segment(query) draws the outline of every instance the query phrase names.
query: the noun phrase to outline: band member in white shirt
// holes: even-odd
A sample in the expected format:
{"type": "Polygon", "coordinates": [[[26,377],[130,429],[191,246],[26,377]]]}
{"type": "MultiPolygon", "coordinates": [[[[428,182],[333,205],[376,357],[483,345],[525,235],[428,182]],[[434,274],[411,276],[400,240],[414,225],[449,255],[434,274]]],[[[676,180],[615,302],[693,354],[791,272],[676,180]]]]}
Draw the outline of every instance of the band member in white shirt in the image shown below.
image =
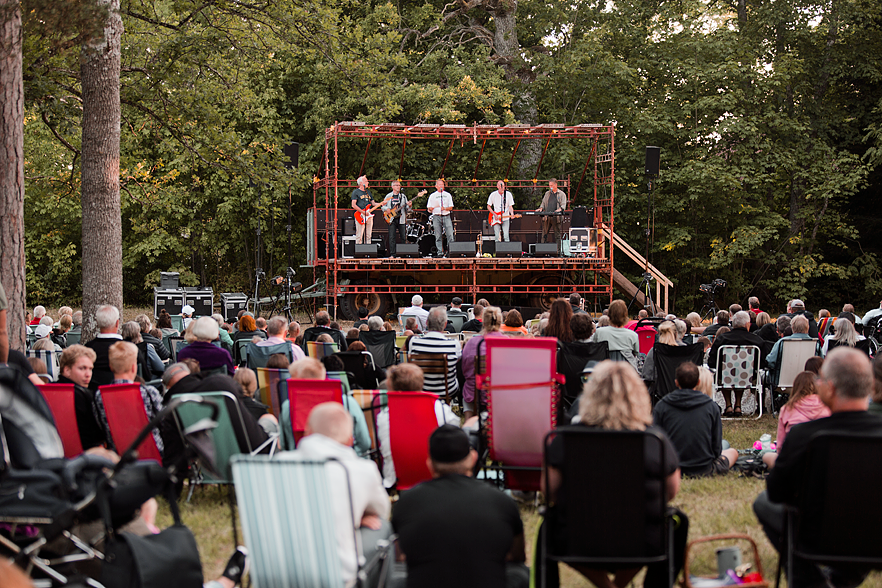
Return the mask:
{"type": "Polygon", "coordinates": [[[493,227],[496,242],[504,241],[509,243],[509,234],[510,220],[514,214],[513,207],[514,203],[512,193],[506,190],[504,181],[501,180],[497,182],[497,190],[490,194],[487,203],[487,208],[491,215],[491,223],[493,227]],[[502,239],[500,233],[500,225],[502,228],[502,239]]]}
{"type": "Polygon", "coordinates": [[[453,204],[452,195],[444,190],[445,184],[444,179],[439,179],[435,183],[436,191],[428,197],[427,210],[433,215],[433,228],[436,244],[437,256],[441,257],[443,252],[442,233],[442,225],[447,237],[448,252],[454,240],[453,233],[453,225],[451,220],[450,213],[453,209],[453,204]]]}

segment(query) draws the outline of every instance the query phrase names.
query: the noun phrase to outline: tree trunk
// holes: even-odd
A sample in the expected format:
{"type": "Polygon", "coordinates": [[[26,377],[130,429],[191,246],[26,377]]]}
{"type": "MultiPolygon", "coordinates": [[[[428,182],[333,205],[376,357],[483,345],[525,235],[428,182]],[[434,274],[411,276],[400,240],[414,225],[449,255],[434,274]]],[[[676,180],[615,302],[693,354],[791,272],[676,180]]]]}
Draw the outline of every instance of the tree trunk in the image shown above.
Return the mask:
{"type": "Polygon", "coordinates": [[[18,0],[0,0],[0,148],[3,152],[0,156],[0,278],[8,300],[7,321],[10,348],[24,351],[26,342],[25,331],[26,293],[25,278],[24,223],[23,203],[24,197],[22,38],[20,6],[18,0]]]}
{"type": "Polygon", "coordinates": [[[83,45],[81,55],[81,79],[83,103],[81,172],[82,180],[83,341],[89,341],[97,332],[95,313],[99,305],[112,304],[122,310],[122,245],[119,170],[120,152],[120,75],[122,22],[119,12],[119,0],[96,0],[99,6],[107,9],[103,30],[83,45]]]}

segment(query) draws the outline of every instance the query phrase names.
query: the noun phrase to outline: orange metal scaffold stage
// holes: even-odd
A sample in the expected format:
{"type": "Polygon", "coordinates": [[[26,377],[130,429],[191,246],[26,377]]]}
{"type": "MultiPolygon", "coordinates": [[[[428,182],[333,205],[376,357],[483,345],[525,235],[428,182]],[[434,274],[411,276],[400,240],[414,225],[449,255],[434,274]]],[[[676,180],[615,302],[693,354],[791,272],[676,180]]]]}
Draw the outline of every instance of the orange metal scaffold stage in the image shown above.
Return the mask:
{"type": "MultiPolygon", "coordinates": [[[[439,125],[367,124],[359,122],[340,122],[326,129],[320,177],[315,177],[313,207],[308,211],[307,266],[312,267],[317,280],[323,272],[326,282],[326,305],[339,304],[344,314],[354,320],[357,307],[365,306],[374,314],[384,315],[396,306],[408,306],[411,293],[428,295],[427,302],[447,302],[455,294],[472,303],[483,296],[546,309],[554,298],[577,291],[590,301],[604,306],[612,300],[614,247],[605,236],[614,232],[614,126],[590,124],[568,126],[559,124],[527,125],[439,125]],[[442,177],[457,206],[467,193],[485,196],[494,190],[500,176],[511,191],[542,188],[543,193],[551,176],[542,177],[542,165],[550,146],[556,141],[569,141],[572,153],[565,167],[579,171],[558,179],[559,187],[567,194],[569,211],[574,198],[589,211],[588,224],[597,234],[597,247],[589,253],[568,256],[526,257],[530,244],[538,241],[540,218],[525,216],[511,221],[511,239],[522,242],[525,257],[401,258],[378,257],[357,259],[344,257],[343,246],[347,219],[353,218],[350,195],[369,160],[372,146],[381,145],[388,157],[390,141],[401,148],[397,177],[371,180],[375,201],[380,202],[392,180],[398,179],[408,197],[413,198],[416,188],[433,192],[435,180],[442,177]],[[423,141],[446,141],[446,155],[433,177],[405,177],[405,153],[408,146],[423,141]],[[537,141],[542,150],[533,177],[508,179],[523,141],[537,141]],[[504,174],[482,175],[481,165],[488,143],[506,141],[502,145],[509,164],[504,174]],[[445,175],[455,149],[467,146],[477,154],[470,177],[449,177],[445,175]],[[346,177],[340,178],[343,156],[348,162],[346,177]],[[357,156],[364,144],[364,154],[356,174],[357,156]]],[[[480,241],[478,219],[488,216],[483,205],[479,211],[460,209],[452,211],[457,241],[480,241]]],[[[385,237],[388,229],[380,214],[375,215],[373,235],[385,237]]]]}

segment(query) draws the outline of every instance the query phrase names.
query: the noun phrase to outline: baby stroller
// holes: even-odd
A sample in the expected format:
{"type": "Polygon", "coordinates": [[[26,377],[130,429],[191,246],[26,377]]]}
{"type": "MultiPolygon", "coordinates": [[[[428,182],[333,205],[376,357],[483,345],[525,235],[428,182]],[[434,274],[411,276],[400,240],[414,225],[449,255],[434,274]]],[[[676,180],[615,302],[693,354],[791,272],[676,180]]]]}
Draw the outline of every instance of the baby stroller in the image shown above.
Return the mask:
{"type": "MultiPolygon", "coordinates": [[[[137,448],[156,425],[171,414],[181,402],[172,402],[145,427],[116,465],[104,458],[85,454],[70,460],[64,459],[61,441],[48,405],[38,390],[15,366],[0,366],[0,551],[31,576],[36,586],[148,586],[160,581],[164,587],[202,587],[201,565],[192,534],[181,523],[173,488],[178,476],[175,467],[165,468],[153,461],[137,462],[137,448]],[[140,506],[150,498],[163,493],[167,494],[176,524],[160,534],[149,537],[132,537],[118,530],[133,519],[140,506]],[[169,568],[167,574],[172,580],[158,579],[156,572],[143,564],[137,553],[144,544],[152,551],[153,567],[169,568]],[[171,544],[172,560],[165,559],[162,553],[163,543],[171,544]]],[[[216,409],[211,416],[186,429],[192,458],[196,457],[197,449],[209,446],[206,432],[215,426],[216,409]]],[[[203,455],[207,466],[211,467],[211,457],[209,451],[203,455]]]]}

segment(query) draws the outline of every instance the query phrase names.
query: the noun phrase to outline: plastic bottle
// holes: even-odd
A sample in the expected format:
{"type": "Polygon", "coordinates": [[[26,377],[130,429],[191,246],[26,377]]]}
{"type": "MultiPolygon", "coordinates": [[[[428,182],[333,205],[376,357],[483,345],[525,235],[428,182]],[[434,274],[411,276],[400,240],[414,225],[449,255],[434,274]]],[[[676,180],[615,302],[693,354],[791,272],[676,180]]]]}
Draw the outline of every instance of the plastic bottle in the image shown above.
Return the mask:
{"type": "Polygon", "coordinates": [[[762,450],[766,451],[771,450],[771,438],[770,434],[766,433],[761,436],[760,439],[762,450]]]}

